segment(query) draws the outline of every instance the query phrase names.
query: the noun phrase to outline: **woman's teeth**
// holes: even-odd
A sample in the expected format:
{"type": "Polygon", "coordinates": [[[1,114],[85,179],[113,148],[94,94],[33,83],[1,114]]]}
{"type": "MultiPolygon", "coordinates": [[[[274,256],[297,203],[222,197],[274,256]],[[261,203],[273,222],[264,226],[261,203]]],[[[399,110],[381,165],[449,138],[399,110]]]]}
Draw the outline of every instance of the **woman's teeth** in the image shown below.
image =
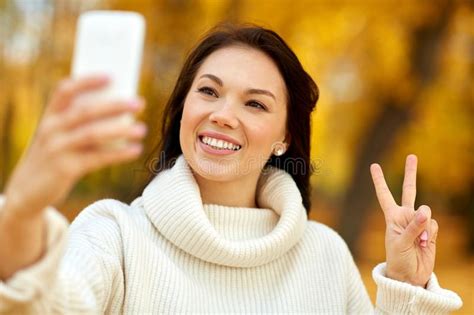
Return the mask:
{"type": "Polygon", "coordinates": [[[224,149],[238,151],[241,147],[241,146],[230,143],[223,140],[213,138],[205,136],[201,137],[200,136],[201,141],[205,144],[209,145],[215,149],[224,149]]]}

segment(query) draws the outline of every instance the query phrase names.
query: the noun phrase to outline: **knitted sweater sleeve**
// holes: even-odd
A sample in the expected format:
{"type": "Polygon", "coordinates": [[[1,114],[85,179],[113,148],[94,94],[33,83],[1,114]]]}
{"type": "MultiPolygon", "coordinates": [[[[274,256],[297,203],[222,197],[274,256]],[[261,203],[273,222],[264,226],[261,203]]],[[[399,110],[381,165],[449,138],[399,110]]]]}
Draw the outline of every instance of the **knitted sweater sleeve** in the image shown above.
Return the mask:
{"type": "MultiPolygon", "coordinates": [[[[68,222],[59,212],[52,208],[48,208],[45,214],[47,233],[46,247],[44,256],[34,264],[19,271],[5,281],[0,281],[0,314],[65,314],[119,312],[119,309],[112,309],[113,305],[122,305],[111,301],[123,298],[123,281],[120,263],[120,254],[112,252],[114,247],[106,249],[101,244],[116,242],[114,235],[116,232],[112,222],[108,222],[106,218],[97,218],[95,223],[89,221],[90,227],[85,226],[86,220],[79,220],[71,225],[68,232],[68,222]],[[95,224],[100,224],[102,231],[101,235],[91,233],[95,224]]],[[[2,202],[0,195],[0,207],[2,202]]]]}
{"type": "Polygon", "coordinates": [[[374,268],[372,274],[373,278],[377,285],[376,311],[380,314],[447,314],[460,308],[463,304],[461,299],[455,292],[441,288],[438,282],[436,275],[432,274],[426,289],[421,287],[411,285],[407,283],[397,281],[386,277],[385,274],[386,263],[381,263],[374,268]]]}
{"type": "Polygon", "coordinates": [[[357,267],[347,247],[348,246],[344,246],[346,253],[348,286],[347,314],[368,314],[372,313],[379,314],[447,314],[462,307],[462,301],[458,295],[451,291],[441,288],[434,273],[432,275],[429,281],[426,289],[391,279],[385,276],[385,271],[386,263],[381,263],[374,268],[372,274],[374,280],[377,285],[377,294],[375,310],[373,308],[357,267]]]}

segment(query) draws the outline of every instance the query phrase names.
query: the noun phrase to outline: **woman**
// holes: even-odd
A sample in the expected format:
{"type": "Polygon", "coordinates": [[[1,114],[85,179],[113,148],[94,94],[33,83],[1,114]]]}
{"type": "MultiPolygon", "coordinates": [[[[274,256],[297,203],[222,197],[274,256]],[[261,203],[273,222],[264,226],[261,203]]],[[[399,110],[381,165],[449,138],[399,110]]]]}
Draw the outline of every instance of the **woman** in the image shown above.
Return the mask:
{"type": "MultiPolygon", "coordinates": [[[[310,116],[318,97],[317,87],[284,41],[274,32],[258,27],[229,27],[214,30],[195,48],[186,61],[167,106],[161,143],[157,151],[156,175],[140,196],[129,205],[113,200],[102,200],[86,208],[67,230],[67,223],[50,205],[62,200],[80,177],[98,168],[138,157],[141,150],[140,141],[145,133],[144,125],[120,126],[115,117],[140,110],[144,104],[138,100],[78,105],[73,102],[82,93],[105,86],[107,79],[96,77],[64,82],[54,93],[31,147],[16,169],[6,189],[0,220],[0,310],[31,313],[179,313],[198,312],[277,313],[288,312],[333,313],[370,313],[374,311],[357,269],[345,244],[335,232],[321,224],[307,220],[310,203],[310,116]],[[104,147],[103,143],[127,138],[129,146],[104,147]]],[[[459,308],[462,303],[457,294],[440,288],[433,273],[437,226],[427,205],[414,210],[415,192],[416,156],[408,156],[407,161],[402,206],[396,205],[385,183],[380,167],[375,163],[371,168],[377,194],[387,221],[386,246],[387,262],[376,267],[372,272],[378,288],[376,311],[392,313],[443,313],[459,308]]]]}

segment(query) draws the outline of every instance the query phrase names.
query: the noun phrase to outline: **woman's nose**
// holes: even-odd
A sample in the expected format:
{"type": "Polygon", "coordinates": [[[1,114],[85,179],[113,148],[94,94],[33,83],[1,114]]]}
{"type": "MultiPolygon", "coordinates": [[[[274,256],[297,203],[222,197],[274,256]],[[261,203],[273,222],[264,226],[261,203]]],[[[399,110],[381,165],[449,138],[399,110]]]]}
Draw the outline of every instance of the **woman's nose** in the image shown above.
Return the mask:
{"type": "Polygon", "coordinates": [[[231,104],[225,104],[211,113],[209,117],[210,121],[217,124],[221,127],[225,127],[225,126],[229,127],[233,129],[237,128],[238,124],[238,119],[235,112],[235,109],[233,109],[231,104]]]}

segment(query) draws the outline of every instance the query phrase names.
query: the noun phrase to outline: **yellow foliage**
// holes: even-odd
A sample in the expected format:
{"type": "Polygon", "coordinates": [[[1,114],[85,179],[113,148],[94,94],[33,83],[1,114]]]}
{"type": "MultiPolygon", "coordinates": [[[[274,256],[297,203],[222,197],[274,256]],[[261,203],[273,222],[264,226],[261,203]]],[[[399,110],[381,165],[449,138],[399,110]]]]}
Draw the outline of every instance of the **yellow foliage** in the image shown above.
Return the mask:
{"type": "MultiPolygon", "coordinates": [[[[420,156],[420,170],[430,189],[436,191],[459,192],[465,190],[472,175],[472,124],[473,102],[472,57],[469,52],[473,31],[472,25],[473,15],[472,9],[462,1],[454,3],[456,9],[444,39],[435,80],[427,86],[414,76],[411,55],[413,47],[413,30],[417,27],[436,22],[441,7],[430,2],[406,1],[294,1],[208,0],[183,1],[173,0],[148,0],[134,1],[116,0],[99,2],[96,7],[138,11],[146,16],[147,22],[147,41],[142,75],[141,90],[148,99],[148,108],[143,118],[154,132],[158,130],[162,109],[173,85],[185,55],[205,31],[221,21],[251,22],[271,28],[281,35],[295,51],[304,66],[317,82],[322,93],[313,120],[311,157],[319,167],[317,175],[313,179],[316,188],[330,195],[341,194],[347,186],[354,170],[354,163],[367,132],[383,109],[383,100],[390,96],[396,101],[396,106],[416,107],[414,119],[398,136],[388,161],[399,164],[405,154],[415,152],[420,156]]],[[[80,11],[77,6],[64,4],[44,27],[39,57],[28,64],[18,67],[7,63],[0,82],[14,78],[8,90],[0,90],[14,101],[14,129],[8,135],[14,148],[13,153],[16,157],[32,135],[43,106],[45,96],[58,80],[69,73],[76,19],[80,11]]],[[[101,174],[117,181],[127,169],[119,167],[101,174]]],[[[13,27],[6,32],[10,40],[22,28],[13,27]]],[[[146,143],[155,143],[156,136],[151,135],[146,143]]],[[[21,19],[14,22],[21,24],[21,19]]]]}

